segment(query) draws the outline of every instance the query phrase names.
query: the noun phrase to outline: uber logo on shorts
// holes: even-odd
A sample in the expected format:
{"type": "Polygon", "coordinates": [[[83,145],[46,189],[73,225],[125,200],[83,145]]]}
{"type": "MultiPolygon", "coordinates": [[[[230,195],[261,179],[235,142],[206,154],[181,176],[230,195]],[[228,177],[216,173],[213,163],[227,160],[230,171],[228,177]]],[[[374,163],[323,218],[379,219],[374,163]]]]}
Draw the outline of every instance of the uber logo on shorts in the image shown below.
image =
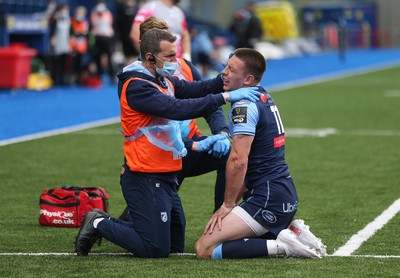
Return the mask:
{"type": "Polygon", "coordinates": [[[232,120],[233,124],[236,124],[247,123],[247,107],[237,107],[233,109],[232,114],[232,120]]]}
{"type": "Polygon", "coordinates": [[[267,210],[263,210],[262,212],[262,216],[267,222],[271,223],[275,223],[277,220],[276,216],[271,212],[267,210]]]}
{"type": "Polygon", "coordinates": [[[161,212],[161,219],[163,222],[167,222],[168,218],[168,216],[166,212],[161,212]]]}

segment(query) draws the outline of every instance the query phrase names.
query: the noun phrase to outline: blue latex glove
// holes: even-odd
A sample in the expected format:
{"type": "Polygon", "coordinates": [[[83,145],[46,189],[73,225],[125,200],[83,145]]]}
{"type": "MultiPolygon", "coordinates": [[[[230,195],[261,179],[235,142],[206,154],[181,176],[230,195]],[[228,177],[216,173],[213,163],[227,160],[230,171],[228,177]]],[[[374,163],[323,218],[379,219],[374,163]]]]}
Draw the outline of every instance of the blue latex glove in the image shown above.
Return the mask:
{"type": "Polygon", "coordinates": [[[192,120],[185,120],[183,121],[179,121],[179,125],[181,133],[181,137],[183,138],[187,137],[190,132],[190,128],[189,125],[192,120]]]}
{"type": "Polygon", "coordinates": [[[218,141],[219,140],[223,140],[227,136],[223,134],[219,134],[217,135],[209,136],[205,139],[197,142],[197,151],[199,152],[203,152],[208,151],[213,147],[214,143],[218,141]]]}
{"type": "Polygon", "coordinates": [[[228,92],[229,96],[230,102],[235,102],[242,99],[246,99],[252,102],[256,102],[259,101],[259,96],[262,94],[256,90],[259,88],[255,87],[244,87],[246,88],[242,88],[228,92]]]}
{"type": "Polygon", "coordinates": [[[213,155],[214,157],[219,158],[220,158],[227,155],[229,152],[231,145],[231,144],[228,138],[225,135],[225,138],[214,143],[213,147],[210,149],[208,153],[213,155]]]}

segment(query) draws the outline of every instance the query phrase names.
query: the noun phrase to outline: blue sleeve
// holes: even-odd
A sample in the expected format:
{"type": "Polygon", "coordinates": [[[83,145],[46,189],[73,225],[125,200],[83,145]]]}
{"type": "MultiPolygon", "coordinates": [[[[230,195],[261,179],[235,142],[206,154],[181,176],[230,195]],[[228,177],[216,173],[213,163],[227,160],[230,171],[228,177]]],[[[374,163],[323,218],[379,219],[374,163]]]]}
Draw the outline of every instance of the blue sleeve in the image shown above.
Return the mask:
{"type": "Polygon", "coordinates": [[[202,97],[209,94],[217,94],[223,92],[223,83],[222,79],[220,75],[212,79],[207,80],[203,81],[199,81],[189,82],[185,80],[181,80],[176,77],[171,77],[169,78],[174,85],[175,89],[175,97],[180,99],[191,98],[195,98],[202,97]]]}
{"type": "Polygon", "coordinates": [[[128,86],[126,95],[129,106],[133,109],[139,112],[169,119],[176,120],[183,120],[196,118],[205,116],[217,110],[225,101],[222,94],[214,95],[210,94],[200,98],[190,99],[178,99],[162,93],[154,86],[145,81],[137,80],[132,80],[128,86]]]}
{"type": "Polygon", "coordinates": [[[230,118],[232,126],[232,136],[239,134],[250,135],[254,136],[256,131],[256,127],[259,119],[259,115],[258,110],[256,104],[246,101],[239,101],[234,104],[231,109],[230,118]]]}
{"type": "Polygon", "coordinates": [[[188,150],[192,150],[193,142],[198,141],[204,140],[208,136],[200,136],[196,134],[191,138],[185,137],[182,138],[182,140],[184,144],[186,149],[188,150]]]}
{"type": "Polygon", "coordinates": [[[187,150],[191,150],[192,149],[193,141],[193,140],[187,137],[182,137],[182,140],[185,146],[185,147],[187,150]]]}
{"type": "MultiPolygon", "coordinates": [[[[227,124],[226,121],[225,115],[221,107],[218,110],[204,117],[208,124],[213,135],[214,134],[218,134],[222,131],[229,133],[229,129],[227,124]]],[[[198,81],[202,80],[202,76],[199,72],[191,62],[184,59],[184,60],[190,68],[192,73],[193,79],[193,80],[198,81]]]]}

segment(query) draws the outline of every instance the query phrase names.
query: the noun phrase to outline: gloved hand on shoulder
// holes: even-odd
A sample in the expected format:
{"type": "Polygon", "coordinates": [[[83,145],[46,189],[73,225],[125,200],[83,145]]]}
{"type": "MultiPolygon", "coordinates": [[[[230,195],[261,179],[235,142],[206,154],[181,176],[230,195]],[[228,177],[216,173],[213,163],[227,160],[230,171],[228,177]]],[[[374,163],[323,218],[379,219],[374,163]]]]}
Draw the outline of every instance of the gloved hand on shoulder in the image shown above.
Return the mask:
{"type": "Polygon", "coordinates": [[[225,134],[225,138],[220,140],[216,141],[213,146],[208,152],[210,154],[217,158],[220,158],[227,155],[229,153],[231,146],[231,144],[227,136],[225,134]]]}
{"type": "Polygon", "coordinates": [[[252,102],[256,102],[259,101],[259,97],[261,94],[258,90],[257,92],[258,87],[246,87],[228,92],[229,96],[229,101],[231,102],[235,102],[242,99],[246,99],[252,102]]]}
{"type": "Polygon", "coordinates": [[[213,147],[214,143],[218,141],[219,140],[223,140],[227,136],[223,134],[219,134],[217,135],[208,136],[206,139],[192,143],[197,145],[197,149],[194,145],[192,148],[194,150],[199,152],[203,152],[208,151],[213,147]]]}

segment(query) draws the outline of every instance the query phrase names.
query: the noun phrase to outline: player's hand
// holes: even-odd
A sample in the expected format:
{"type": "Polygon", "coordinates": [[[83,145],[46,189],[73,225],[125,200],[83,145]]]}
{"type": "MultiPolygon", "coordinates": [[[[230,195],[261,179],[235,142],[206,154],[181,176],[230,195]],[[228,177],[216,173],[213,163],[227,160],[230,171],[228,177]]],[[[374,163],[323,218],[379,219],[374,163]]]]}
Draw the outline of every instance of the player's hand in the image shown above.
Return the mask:
{"type": "Polygon", "coordinates": [[[213,214],[213,215],[206,225],[204,232],[204,234],[208,234],[206,233],[212,234],[212,233],[216,226],[217,226],[218,230],[221,230],[222,228],[222,219],[227,215],[230,213],[231,209],[227,208],[223,205],[213,214]]]}
{"type": "Polygon", "coordinates": [[[252,102],[256,102],[259,101],[259,96],[262,94],[258,91],[258,87],[244,87],[246,88],[242,88],[228,92],[229,96],[229,101],[231,102],[235,102],[242,99],[246,99],[252,102]]]}
{"type": "Polygon", "coordinates": [[[193,142],[197,144],[197,148],[193,149],[199,152],[203,152],[208,151],[213,147],[214,143],[218,141],[219,140],[223,140],[227,136],[223,134],[216,134],[218,135],[209,136],[205,139],[200,141],[195,142],[193,142]]]}
{"type": "Polygon", "coordinates": [[[213,155],[214,157],[219,158],[220,158],[227,155],[229,153],[231,146],[231,144],[227,136],[225,136],[225,138],[221,140],[216,141],[213,146],[209,151],[208,153],[213,155]]]}

